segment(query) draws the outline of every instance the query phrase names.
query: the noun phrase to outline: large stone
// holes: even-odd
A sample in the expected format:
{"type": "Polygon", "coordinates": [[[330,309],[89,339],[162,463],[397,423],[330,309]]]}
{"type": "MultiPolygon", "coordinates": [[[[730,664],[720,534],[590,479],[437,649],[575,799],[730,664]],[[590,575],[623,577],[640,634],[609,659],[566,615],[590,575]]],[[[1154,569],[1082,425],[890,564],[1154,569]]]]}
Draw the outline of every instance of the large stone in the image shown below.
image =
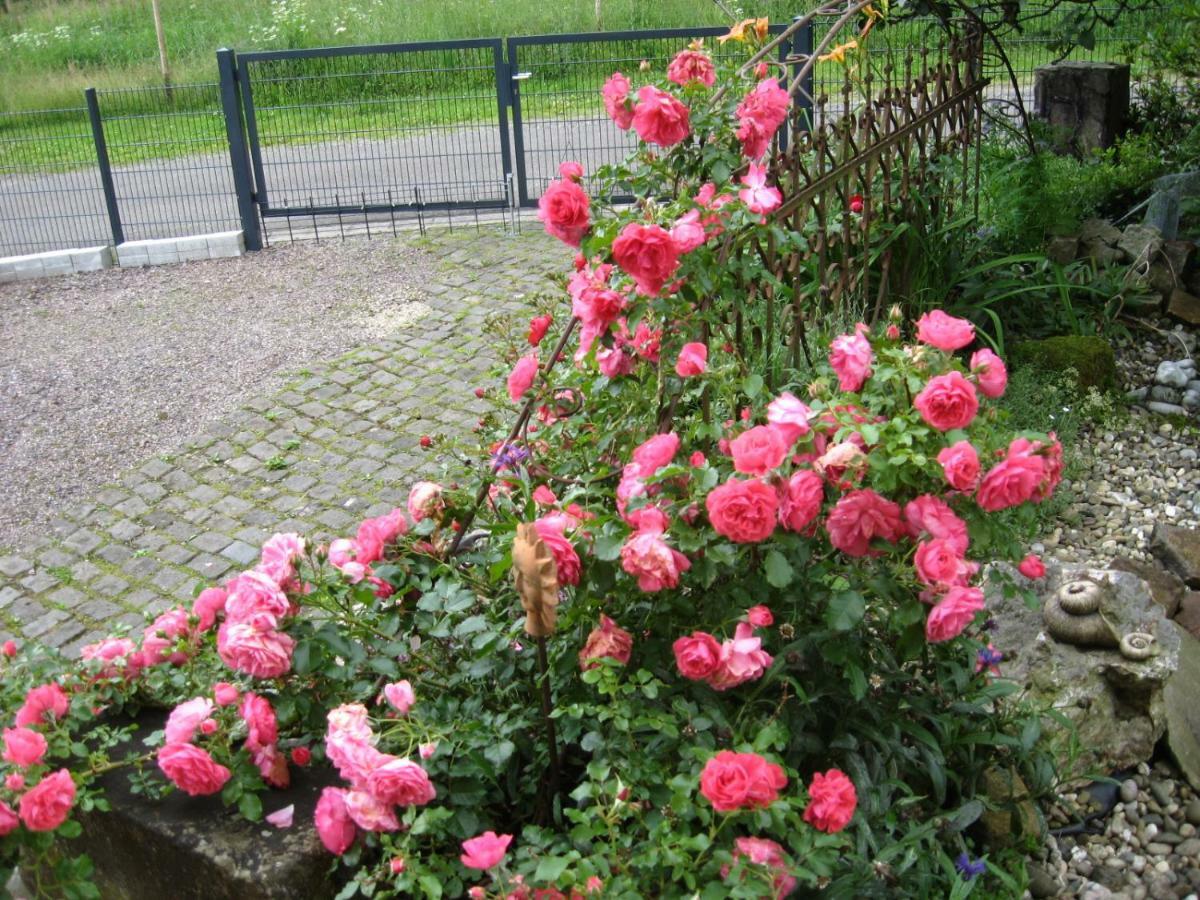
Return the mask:
{"type": "Polygon", "coordinates": [[[1175,618],[1186,590],[1184,583],[1173,573],[1160,566],[1124,557],[1118,557],[1112,563],[1112,568],[1134,574],[1146,582],[1150,589],[1152,597],[1163,609],[1167,618],[1175,618]]]}
{"type": "Polygon", "coordinates": [[[1156,525],[1152,534],[1150,547],[1151,551],[1168,569],[1176,574],[1191,588],[1200,589],[1200,531],[1161,523],[1156,525]]]}
{"type": "Polygon", "coordinates": [[[1065,61],[1037,68],[1035,72],[1035,107],[1037,115],[1048,122],[1053,133],[1056,147],[1061,151],[1084,154],[1111,146],[1127,127],[1130,98],[1130,67],[1124,64],[1084,61],[1065,61]]]}
{"type": "MultiPolygon", "coordinates": [[[[1016,599],[1005,599],[996,578],[989,578],[985,592],[988,611],[996,625],[991,640],[1004,655],[1002,674],[1025,687],[1027,699],[1042,707],[1055,709],[1075,725],[1076,734],[1047,718],[1046,733],[1065,779],[1078,778],[1089,772],[1107,772],[1127,768],[1149,759],[1168,726],[1163,689],[1177,668],[1180,643],[1186,636],[1154,601],[1148,584],[1133,573],[1063,565],[1051,560],[1045,577],[1034,584],[1036,603],[1031,606],[1016,599]],[[1146,659],[1130,659],[1117,649],[1074,646],[1051,637],[1044,624],[1043,605],[1064,585],[1082,579],[1101,585],[1102,615],[1117,636],[1138,632],[1154,635],[1155,652],[1146,659]],[[1071,754],[1072,741],[1077,741],[1078,755],[1071,754]]],[[[1013,572],[1008,566],[996,565],[996,573],[1013,572]]]]}
{"type": "Polygon", "coordinates": [[[1181,770],[1193,788],[1200,792],[1200,703],[1196,702],[1200,694],[1200,642],[1187,634],[1183,635],[1178,669],[1168,681],[1164,695],[1168,724],[1167,743],[1181,770]]]}
{"type": "Polygon", "coordinates": [[[1200,640],[1200,591],[1188,591],[1181,599],[1179,607],[1174,617],[1177,624],[1184,629],[1194,638],[1200,640]]]}
{"type": "Polygon", "coordinates": [[[1005,849],[1027,838],[1040,839],[1044,833],[1044,824],[1027,786],[1017,771],[993,767],[985,771],[983,777],[983,791],[990,802],[990,808],[981,814],[979,824],[985,846],[993,850],[1005,849]]]}
{"type": "Polygon", "coordinates": [[[1060,265],[1066,265],[1072,262],[1077,258],[1080,242],[1078,237],[1070,236],[1055,236],[1048,240],[1045,253],[1048,259],[1060,265]]]}
{"type": "Polygon", "coordinates": [[[1086,220],[1081,224],[1079,234],[1079,241],[1083,243],[1090,243],[1097,242],[1115,247],[1122,236],[1121,230],[1105,219],[1094,218],[1086,220]]]}
{"type": "Polygon", "coordinates": [[[1118,248],[1124,252],[1129,261],[1136,263],[1147,263],[1164,247],[1161,233],[1151,225],[1135,224],[1127,227],[1117,243],[1118,248]]]}
{"type": "Polygon", "coordinates": [[[1195,325],[1200,325],[1200,296],[1176,287],[1170,295],[1167,308],[1169,314],[1185,322],[1195,325]]]}
{"type": "Polygon", "coordinates": [[[1069,369],[1076,373],[1079,388],[1085,391],[1092,386],[1104,391],[1114,389],[1117,384],[1117,371],[1114,351],[1111,345],[1101,337],[1069,335],[1019,343],[1012,348],[1012,360],[1016,366],[1028,366],[1053,373],[1062,373],[1069,369]]]}

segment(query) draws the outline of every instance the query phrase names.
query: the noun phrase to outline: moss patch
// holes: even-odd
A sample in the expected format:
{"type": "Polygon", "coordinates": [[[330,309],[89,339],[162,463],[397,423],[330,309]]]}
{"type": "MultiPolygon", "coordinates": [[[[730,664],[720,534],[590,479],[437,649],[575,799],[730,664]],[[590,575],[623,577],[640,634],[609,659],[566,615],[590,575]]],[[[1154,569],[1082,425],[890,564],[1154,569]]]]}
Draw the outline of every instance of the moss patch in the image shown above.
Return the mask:
{"type": "Polygon", "coordinates": [[[1060,336],[1040,340],[1023,342],[1013,347],[1011,357],[1015,366],[1036,368],[1047,372],[1062,373],[1070,369],[1077,373],[1079,387],[1082,393],[1093,387],[1101,391],[1115,390],[1117,386],[1117,371],[1114,350],[1106,340],[1093,336],[1060,336]]]}

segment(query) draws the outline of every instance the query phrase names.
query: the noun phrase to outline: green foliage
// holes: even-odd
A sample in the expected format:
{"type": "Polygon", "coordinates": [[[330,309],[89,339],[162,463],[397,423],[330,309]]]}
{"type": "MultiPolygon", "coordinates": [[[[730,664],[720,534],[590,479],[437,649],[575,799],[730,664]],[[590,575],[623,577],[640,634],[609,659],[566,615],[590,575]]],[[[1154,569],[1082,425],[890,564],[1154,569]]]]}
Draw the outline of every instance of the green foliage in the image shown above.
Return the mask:
{"type": "Polygon", "coordinates": [[[1076,388],[1079,393],[1086,393],[1088,389],[1095,388],[1102,392],[1112,391],[1118,386],[1115,354],[1112,345],[1102,338],[1094,336],[1069,335],[1024,342],[1013,345],[1012,358],[1015,366],[1026,366],[1054,376],[1070,372],[1076,381],[1076,388]]]}

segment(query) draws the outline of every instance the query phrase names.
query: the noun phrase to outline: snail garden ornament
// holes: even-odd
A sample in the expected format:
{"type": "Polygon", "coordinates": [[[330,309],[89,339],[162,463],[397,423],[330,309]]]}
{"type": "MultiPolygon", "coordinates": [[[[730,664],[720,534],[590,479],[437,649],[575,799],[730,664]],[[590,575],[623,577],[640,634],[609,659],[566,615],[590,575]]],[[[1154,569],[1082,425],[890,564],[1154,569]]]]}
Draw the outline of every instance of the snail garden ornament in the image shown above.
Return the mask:
{"type": "Polygon", "coordinates": [[[1157,648],[1155,635],[1138,631],[1121,634],[1104,615],[1103,603],[1105,588],[1096,582],[1089,580],[1073,580],[1065,583],[1046,600],[1043,610],[1043,620],[1050,635],[1058,641],[1082,647],[1115,648],[1127,659],[1136,661],[1148,659],[1156,654],[1157,648]]]}

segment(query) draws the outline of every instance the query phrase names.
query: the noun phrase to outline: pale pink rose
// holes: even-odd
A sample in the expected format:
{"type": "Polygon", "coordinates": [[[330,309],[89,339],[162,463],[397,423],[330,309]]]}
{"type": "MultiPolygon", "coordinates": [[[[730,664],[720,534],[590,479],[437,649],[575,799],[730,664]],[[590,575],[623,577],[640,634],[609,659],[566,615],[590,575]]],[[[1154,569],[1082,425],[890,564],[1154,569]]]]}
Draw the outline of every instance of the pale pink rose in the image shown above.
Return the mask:
{"type": "Polygon", "coordinates": [[[363,704],[344,704],[331,710],[327,714],[327,734],[340,733],[352,739],[364,742],[370,741],[372,737],[369,721],[369,712],[363,704]]]}
{"type": "Polygon", "coordinates": [[[754,475],[764,475],[781,465],[788,455],[790,445],[782,431],[774,426],[766,425],[749,429],[730,442],[730,451],[733,458],[734,468],[737,472],[754,475]]]}
{"type": "Polygon", "coordinates": [[[628,79],[619,72],[615,72],[606,82],[602,89],[602,95],[607,113],[622,130],[628,130],[633,123],[633,110],[629,100],[631,85],[628,79]]]}
{"type": "Polygon", "coordinates": [[[414,690],[408,680],[404,680],[388,684],[383,687],[383,695],[390,706],[402,715],[407,715],[416,701],[414,690]]]}
{"type": "MultiPolygon", "coordinates": [[[[781,845],[770,839],[751,837],[737,837],[734,842],[735,848],[732,857],[734,865],[744,857],[750,864],[762,866],[774,873],[772,884],[774,900],[782,900],[792,893],[799,881],[789,873],[789,862],[781,845]]],[[[727,865],[720,868],[722,879],[728,879],[732,867],[727,865]]]]}
{"type": "Polygon", "coordinates": [[[680,439],[673,431],[653,436],[638,446],[632,453],[632,459],[639,469],[639,473],[647,476],[653,474],[659,469],[670,464],[679,449],[680,439]]]}
{"type": "Polygon", "coordinates": [[[979,405],[974,386],[959,372],[953,371],[932,378],[914,400],[914,405],[926,423],[942,432],[964,428],[974,419],[979,405]]]}
{"type": "Polygon", "coordinates": [[[295,562],[303,558],[306,546],[303,538],[294,533],[276,533],[263,544],[258,570],[264,572],[281,585],[293,578],[295,574],[295,562]]]}
{"type": "Polygon", "coordinates": [[[761,638],[754,636],[752,624],[740,621],[736,626],[734,639],[723,641],[717,668],[706,678],[709,685],[719,691],[727,690],[747,682],[761,678],[772,663],[772,657],[761,649],[761,638]]]}
{"type": "Polygon", "coordinates": [[[782,204],[782,195],[778,188],[767,185],[767,170],[765,166],[760,166],[755,163],[751,162],[745,175],[741,177],[740,181],[744,186],[738,193],[739,198],[751,213],[765,215],[771,213],[782,204]]]}
{"type": "Polygon", "coordinates": [[[255,571],[246,571],[226,584],[227,596],[225,605],[226,623],[250,622],[260,615],[272,617],[275,622],[287,615],[290,610],[290,604],[286,595],[273,578],[263,572],[255,571]]]}
{"type": "Polygon", "coordinates": [[[828,447],[825,452],[813,462],[814,468],[831,481],[835,486],[844,487],[840,483],[847,469],[857,469],[861,472],[866,467],[867,459],[861,447],[850,439],[828,447]]]}
{"type": "Polygon", "coordinates": [[[789,392],[783,392],[768,405],[767,418],[769,423],[781,431],[790,446],[801,437],[809,433],[810,429],[809,420],[812,410],[805,404],[789,392]]]}
{"type": "Polygon", "coordinates": [[[213,702],[206,697],[198,697],[177,705],[170,714],[165,725],[165,739],[167,743],[187,743],[191,741],[202,722],[210,717],[214,708],[213,702]]]}
{"type": "Polygon", "coordinates": [[[958,636],[971,622],[984,605],[983,594],[981,589],[955,586],[948,591],[945,596],[930,612],[927,618],[926,629],[927,640],[931,642],[942,642],[958,636]]]}
{"type": "Polygon", "coordinates": [[[294,815],[295,809],[294,804],[290,804],[275,812],[265,816],[265,821],[277,828],[282,829],[292,827],[294,820],[294,815]]]}
{"type": "Polygon", "coordinates": [[[666,589],[673,589],[678,586],[681,573],[690,569],[691,564],[687,557],[670,547],[659,532],[635,532],[627,539],[620,552],[623,570],[638,579],[639,589],[646,592],[655,592],[666,589]]]}
{"type": "Polygon", "coordinates": [[[952,352],[968,345],[975,339],[974,326],[967,320],[951,316],[940,310],[935,310],[921,316],[917,323],[917,339],[947,352],[952,352]]]}
{"type": "Polygon", "coordinates": [[[333,732],[327,734],[325,741],[326,756],[342,778],[358,789],[365,790],[372,772],[396,758],[383,753],[364,741],[357,739],[345,732],[333,732]]]}
{"type": "Polygon", "coordinates": [[[330,542],[327,558],[330,565],[340,569],[350,562],[354,561],[357,550],[356,542],[350,539],[340,538],[330,542]]]}
{"type": "Polygon", "coordinates": [[[538,219],[543,223],[547,233],[572,247],[579,247],[582,239],[590,227],[590,200],[583,187],[573,179],[551,180],[538,202],[538,219]]]}
{"type": "Polygon", "coordinates": [[[240,715],[247,727],[246,746],[252,750],[274,745],[278,739],[278,732],[276,716],[268,700],[251,692],[247,692],[243,698],[240,710],[240,715]]]}
{"type": "Polygon", "coordinates": [[[919,542],[914,558],[914,565],[919,579],[926,585],[932,587],[963,584],[975,569],[961,557],[954,542],[945,538],[919,542]]]}
{"type": "Polygon", "coordinates": [[[50,724],[53,720],[64,718],[69,708],[69,698],[55,682],[31,688],[27,693],[22,706],[18,709],[15,719],[15,725],[21,727],[36,724],[50,724]]]}
{"type": "Polygon", "coordinates": [[[322,792],[314,811],[314,824],[321,841],[328,851],[339,856],[345,853],[353,843],[357,834],[357,828],[346,807],[345,799],[348,792],[341,788],[325,787],[322,792]]]}
{"type": "Polygon", "coordinates": [[[774,618],[772,612],[767,606],[761,604],[750,608],[747,612],[747,620],[753,627],[769,627],[774,624],[774,618]]]}
{"type": "Polygon", "coordinates": [[[418,751],[420,758],[427,760],[431,758],[436,752],[438,746],[438,742],[433,742],[423,743],[418,746],[418,751]]]}
{"type": "Polygon", "coordinates": [[[633,278],[638,291],[647,296],[658,296],[664,284],[674,275],[679,265],[679,249],[667,231],[655,224],[645,225],[632,221],[624,227],[614,242],[612,248],[613,258],[621,269],[633,278]]]}
{"type": "Polygon", "coordinates": [[[879,554],[870,547],[873,540],[880,540],[895,543],[903,533],[900,507],[869,489],[860,489],[845,494],[836,504],[826,520],[826,528],[833,546],[849,556],[859,557],[879,554]]]}
{"type": "Polygon", "coordinates": [[[422,481],[414,484],[408,497],[407,504],[408,513],[414,522],[419,522],[427,518],[438,518],[444,509],[443,490],[442,485],[432,482],[422,481]]]}
{"type": "Polygon", "coordinates": [[[191,796],[204,796],[219,792],[231,776],[229,769],[215,762],[207,751],[188,743],[169,743],[160,748],[157,755],[157,764],[165,776],[180,789],[191,796]]]}
{"type": "Polygon", "coordinates": [[[801,533],[811,529],[820,513],[824,497],[824,482],[818,474],[809,470],[802,470],[794,473],[785,484],[780,486],[779,521],[784,528],[791,531],[801,533]]]}
{"type": "Polygon", "coordinates": [[[965,556],[969,545],[969,535],[966,523],[956,515],[946,502],[931,495],[922,495],[907,503],[904,510],[904,515],[908,531],[912,538],[919,540],[926,536],[930,538],[947,540],[959,556],[965,556]]]}
{"type": "Polygon", "coordinates": [[[829,361],[838,378],[840,391],[858,392],[872,372],[873,351],[865,335],[865,326],[859,326],[853,334],[842,335],[832,340],[829,361]]]}
{"type": "Polygon", "coordinates": [[[52,831],[59,827],[67,818],[74,803],[76,792],[76,787],[68,770],[62,769],[44,777],[38,784],[31,788],[21,797],[19,805],[19,816],[21,821],[29,831],[38,832],[52,831]]]}
{"type": "Polygon", "coordinates": [[[1006,389],[1007,381],[1007,372],[1006,367],[1002,359],[989,349],[982,349],[975,352],[970,359],[970,370],[977,377],[980,390],[988,397],[993,399],[1001,397],[1006,389]]]}
{"type": "Polygon", "coordinates": [[[633,128],[643,141],[663,147],[670,147],[684,140],[690,134],[689,109],[672,95],[649,84],[639,89],[632,122],[633,128]]]}
{"type": "Polygon", "coordinates": [[[1028,578],[1036,580],[1044,577],[1046,573],[1046,569],[1044,564],[1040,557],[1032,553],[1025,556],[1018,566],[1018,571],[1023,575],[1028,578]]]}
{"type": "Polygon", "coordinates": [[[211,587],[202,591],[197,597],[193,604],[192,613],[199,621],[199,628],[203,631],[209,630],[215,623],[218,615],[224,613],[227,596],[227,591],[219,587],[211,587]]]}
{"type": "Polygon", "coordinates": [[[7,835],[17,828],[20,823],[20,819],[16,813],[7,803],[0,801],[0,837],[7,835]]]}
{"type": "Polygon", "coordinates": [[[232,684],[225,682],[218,682],[213,685],[213,694],[215,701],[218,706],[224,707],[232,705],[238,702],[240,696],[237,688],[232,684]]]}
{"type": "Polygon", "coordinates": [[[135,643],[127,638],[108,638],[102,641],[82,647],[80,651],[82,660],[99,661],[103,663],[98,674],[102,677],[116,677],[123,673],[130,676],[134,675],[140,667],[140,657],[135,643]]]}
{"type": "Polygon", "coordinates": [[[514,402],[518,402],[522,397],[533,385],[539,366],[537,353],[531,353],[521,358],[516,364],[507,379],[507,388],[510,399],[514,402]]]}
{"type": "Polygon", "coordinates": [[[536,531],[553,555],[557,572],[559,586],[571,586],[579,584],[581,573],[581,564],[578,554],[570,540],[566,538],[562,531],[543,518],[534,521],[536,531]]]}
{"type": "Polygon", "coordinates": [[[512,840],[512,835],[498,835],[494,832],[488,831],[476,837],[463,842],[460,860],[464,866],[479,870],[485,870],[497,865],[506,855],[508,847],[512,840]]]}
{"type": "Polygon", "coordinates": [[[600,625],[591,631],[584,646],[579,653],[580,668],[584,670],[598,666],[599,658],[610,658],[623,665],[628,663],[632,649],[632,634],[621,628],[608,616],[601,614],[600,625]]]}
{"type": "Polygon", "coordinates": [[[977,451],[969,441],[962,440],[939,452],[937,460],[942,466],[945,479],[950,486],[959,491],[972,492],[980,481],[980,463],[977,451]]]}
{"type": "Polygon", "coordinates": [[[705,228],[700,219],[700,210],[690,210],[677,220],[670,229],[670,235],[675,244],[680,255],[688,253],[705,243],[708,236],[705,228]]]}
{"type": "Polygon", "coordinates": [[[777,78],[763,79],[745,96],[736,109],[736,114],[739,124],[736,134],[743,147],[744,155],[752,160],[761,158],[769,148],[774,134],[787,117],[790,97],[787,91],[779,85],[777,78]]]}
{"type": "Polygon", "coordinates": [[[708,349],[704,343],[692,342],[684,345],[681,349],[676,363],[675,370],[680,377],[691,377],[703,374],[706,370],[708,349]]]}
{"type": "Polygon", "coordinates": [[[218,653],[225,664],[237,671],[259,678],[277,678],[287,673],[291,667],[291,659],[295,641],[285,633],[259,628],[251,624],[233,623],[226,621],[219,630],[217,643],[218,653]]]}
{"type": "Polygon", "coordinates": [[[421,766],[406,759],[394,759],[373,770],[367,780],[367,791],[380,802],[389,805],[412,806],[421,806],[427,804],[436,798],[436,791],[426,772],[421,766]]]}
{"type": "Polygon", "coordinates": [[[774,490],[759,480],[741,481],[731,477],[726,483],[713,489],[705,498],[705,505],[709,520],[715,531],[737,543],[753,543],[762,541],[771,535],[776,525],[779,501],[774,490]]]}
{"type": "Polygon", "coordinates": [[[3,755],[4,760],[17,766],[24,767],[40,764],[48,748],[47,742],[44,736],[38,732],[26,727],[6,728],[3,733],[4,750],[3,755]]]}
{"type": "Polygon", "coordinates": [[[702,51],[687,49],[678,53],[672,60],[667,69],[667,79],[683,87],[693,83],[698,83],[711,88],[715,82],[715,68],[710,57],[702,51]]]}

